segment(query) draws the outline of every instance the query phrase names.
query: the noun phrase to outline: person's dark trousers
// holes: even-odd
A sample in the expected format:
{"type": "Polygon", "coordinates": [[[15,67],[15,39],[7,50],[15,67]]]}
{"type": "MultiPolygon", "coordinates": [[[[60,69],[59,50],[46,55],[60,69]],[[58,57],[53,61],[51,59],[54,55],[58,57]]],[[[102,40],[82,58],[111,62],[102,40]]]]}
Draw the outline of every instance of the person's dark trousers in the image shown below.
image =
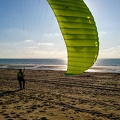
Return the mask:
{"type": "Polygon", "coordinates": [[[25,89],[25,80],[21,80],[20,79],[19,84],[20,89],[25,89]]]}

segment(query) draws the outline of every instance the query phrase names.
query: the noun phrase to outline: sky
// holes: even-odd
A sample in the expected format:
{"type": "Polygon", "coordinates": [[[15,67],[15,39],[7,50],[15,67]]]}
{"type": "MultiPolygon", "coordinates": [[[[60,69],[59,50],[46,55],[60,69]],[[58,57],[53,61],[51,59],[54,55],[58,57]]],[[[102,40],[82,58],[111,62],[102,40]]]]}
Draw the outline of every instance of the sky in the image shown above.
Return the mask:
{"type": "MultiPolygon", "coordinates": [[[[62,58],[66,59],[67,57],[67,53],[65,43],[58,24],[53,12],[50,7],[46,0],[0,0],[0,58],[62,58]]],[[[120,6],[120,0],[84,0],[85,4],[86,3],[93,15],[95,20],[98,32],[100,47],[98,58],[120,58],[120,26],[119,22],[120,18],[120,14],[119,13],[120,9],[119,4],[120,6]]]]}

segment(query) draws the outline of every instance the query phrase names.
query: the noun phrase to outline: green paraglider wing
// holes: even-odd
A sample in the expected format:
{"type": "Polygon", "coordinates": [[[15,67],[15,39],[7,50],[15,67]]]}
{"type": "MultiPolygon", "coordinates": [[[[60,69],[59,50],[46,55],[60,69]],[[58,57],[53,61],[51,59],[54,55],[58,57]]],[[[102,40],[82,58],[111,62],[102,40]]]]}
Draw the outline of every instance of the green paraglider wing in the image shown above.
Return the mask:
{"type": "Polygon", "coordinates": [[[98,35],[96,25],[93,17],[91,13],[86,5],[83,0],[48,0],[48,2],[54,12],[58,22],[63,36],[66,44],[68,55],[68,61],[67,74],[71,75],[74,74],[78,74],[82,73],[93,65],[97,58],[99,49],[98,35]]]}

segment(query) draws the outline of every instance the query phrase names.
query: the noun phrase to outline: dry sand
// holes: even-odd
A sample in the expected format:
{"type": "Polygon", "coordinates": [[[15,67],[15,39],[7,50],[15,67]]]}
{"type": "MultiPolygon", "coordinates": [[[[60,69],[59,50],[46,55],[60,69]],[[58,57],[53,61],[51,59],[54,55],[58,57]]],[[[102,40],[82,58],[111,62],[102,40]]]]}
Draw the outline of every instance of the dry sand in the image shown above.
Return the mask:
{"type": "Polygon", "coordinates": [[[18,81],[16,80],[16,76],[17,70],[0,69],[0,120],[120,120],[120,73],[84,73],[80,75],[72,76],[65,76],[65,71],[52,71],[48,70],[44,71],[26,70],[25,73],[26,85],[26,89],[22,90],[19,90],[18,81]]]}

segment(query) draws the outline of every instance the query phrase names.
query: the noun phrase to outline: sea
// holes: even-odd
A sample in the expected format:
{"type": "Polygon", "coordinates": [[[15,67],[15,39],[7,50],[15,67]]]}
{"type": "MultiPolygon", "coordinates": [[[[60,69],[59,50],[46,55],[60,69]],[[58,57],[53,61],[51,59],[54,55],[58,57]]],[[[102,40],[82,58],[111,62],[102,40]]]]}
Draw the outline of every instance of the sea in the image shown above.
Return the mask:
{"type": "MultiPolygon", "coordinates": [[[[59,70],[66,71],[67,69],[67,60],[65,59],[7,59],[9,58],[5,59],[1,58],[0,61],[0,68],[3,69],[21,69],[19,68],[23,69],[26,68],[24,69],[40,70],[59,70]]],[[[120,59],[98,59],[94,64],[92,67],[85,71],[86,72],[103,72],[116,73],[120,73],[120,59]]]]}

